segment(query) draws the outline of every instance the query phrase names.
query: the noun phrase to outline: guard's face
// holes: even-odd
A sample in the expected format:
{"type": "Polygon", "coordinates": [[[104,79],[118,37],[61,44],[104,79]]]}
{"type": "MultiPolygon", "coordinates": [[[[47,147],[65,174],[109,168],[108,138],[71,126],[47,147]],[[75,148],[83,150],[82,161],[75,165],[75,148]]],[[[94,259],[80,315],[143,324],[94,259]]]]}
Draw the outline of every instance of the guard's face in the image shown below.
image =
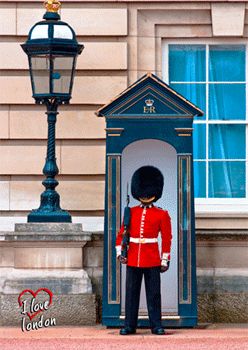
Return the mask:
{"type": "Polygon", "coordinates": [[[142,198],[140,197],[139,199],[142,203],[147,204],[151,203],[155,200],[155,196],[147,198],[146,197],[142,198]]]}

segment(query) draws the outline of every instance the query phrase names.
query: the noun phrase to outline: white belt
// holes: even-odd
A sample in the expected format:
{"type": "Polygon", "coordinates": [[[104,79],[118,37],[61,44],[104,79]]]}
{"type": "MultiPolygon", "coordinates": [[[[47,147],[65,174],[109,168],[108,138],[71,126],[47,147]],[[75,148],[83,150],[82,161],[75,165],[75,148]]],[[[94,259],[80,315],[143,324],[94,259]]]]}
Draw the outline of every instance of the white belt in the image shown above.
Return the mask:
{"type": "Polygon", "coordinates": [[[158,238],[136,238],[130,237],[130,242],[137,243],[154,243],[158,242],[158,238]]]}

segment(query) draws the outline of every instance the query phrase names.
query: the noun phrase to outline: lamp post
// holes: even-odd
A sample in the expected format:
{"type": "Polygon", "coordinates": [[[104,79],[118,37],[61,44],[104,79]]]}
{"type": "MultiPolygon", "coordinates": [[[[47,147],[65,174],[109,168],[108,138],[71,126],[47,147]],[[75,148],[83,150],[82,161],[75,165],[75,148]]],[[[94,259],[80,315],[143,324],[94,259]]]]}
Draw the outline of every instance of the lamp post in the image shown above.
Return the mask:
{"type": "Polygon", "coordinates": [[[60,208],[60,197],[56,190],[58,182],[55,178],[59,171],[56,161],[55,142],[55,130],[58,106],[61,104],[69,104],[71,96],[77,56],[83,51],[83,45],[78,44],[75,33],[71,27],[66,23],[61,21],[58,12],[61,5],[58,0],[48,0],[45,2],[46,12],[43,17],[44,21],[40,21],[33,26],[30,31],[26,43],[21,45],[23,49],[28,56],[29,66],[33,96],[37,104],[44,104],[47,109],[48,133],[47,152],[46,161],[43,169],[43,173],[46,177],[42,183],[46,189],[41,195],[41,202],[39,208],[31,211],[28,216],[28,222],[71,222],[71,215],[66,211],[60,208]]]}

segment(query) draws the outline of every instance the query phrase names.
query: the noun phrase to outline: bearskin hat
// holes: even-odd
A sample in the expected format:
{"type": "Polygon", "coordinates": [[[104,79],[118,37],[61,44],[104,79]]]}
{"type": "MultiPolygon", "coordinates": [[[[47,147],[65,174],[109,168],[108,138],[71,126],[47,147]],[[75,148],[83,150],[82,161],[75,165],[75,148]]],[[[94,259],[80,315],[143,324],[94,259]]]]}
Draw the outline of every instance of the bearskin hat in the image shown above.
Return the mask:
{"type": "Polygon", "coordinates": [[[143,166],[135,171],[132,177],[131,184],[131,191],[132,195],[135,199],[139,200],[139,198],[149,198],[155,196],[155,202],[162,196],[164,181],[163,175],[158,168],[151,166],[143,166]]]}

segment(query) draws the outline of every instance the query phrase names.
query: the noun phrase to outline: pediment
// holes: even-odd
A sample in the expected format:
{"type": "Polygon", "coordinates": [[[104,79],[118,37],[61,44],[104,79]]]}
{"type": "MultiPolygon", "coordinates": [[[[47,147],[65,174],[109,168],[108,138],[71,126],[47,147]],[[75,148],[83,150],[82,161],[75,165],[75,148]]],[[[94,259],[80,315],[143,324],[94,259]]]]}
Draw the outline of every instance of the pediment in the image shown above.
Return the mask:
{"type": "Polygon", "coordinates": [[[122,118],[130,117],[149,118],[164,117],[171,118],[200,116],[204,113],[196,106],[179,94],[160,79],[151,73],[148,73],[124,91],[109,103],[102,107],[97,112],[97,116],[114,117],[124,117],[122,118]]]}

